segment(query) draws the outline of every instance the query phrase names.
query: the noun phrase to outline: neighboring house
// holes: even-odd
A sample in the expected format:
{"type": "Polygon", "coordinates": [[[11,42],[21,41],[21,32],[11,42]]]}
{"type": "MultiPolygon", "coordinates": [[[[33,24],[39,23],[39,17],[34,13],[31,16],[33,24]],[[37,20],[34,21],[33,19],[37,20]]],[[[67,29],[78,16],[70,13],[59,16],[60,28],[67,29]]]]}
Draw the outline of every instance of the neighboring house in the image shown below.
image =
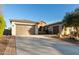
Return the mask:
{"type": "Polygon", "coordinates": [[[36,24],[36,22],[28,20],[22,20],[18,19],[14,19],[10,21],[12,25],[12,35],[16,36],[20,36],[33,35],[38,34],[38,28],[36,24]]]}
{"type": "Polygon", "coordinates": [[[42,21],[43,22],[36,22],[28,20],[26,20],[20,19],[22,20],[18,19],[13,19],[9,22],[11,22],[12,28],[12,35],[17,36],[22,36],[33,35],[37,35],[38,33],[39,28],[45,26],[46,23],[42,21]]]}

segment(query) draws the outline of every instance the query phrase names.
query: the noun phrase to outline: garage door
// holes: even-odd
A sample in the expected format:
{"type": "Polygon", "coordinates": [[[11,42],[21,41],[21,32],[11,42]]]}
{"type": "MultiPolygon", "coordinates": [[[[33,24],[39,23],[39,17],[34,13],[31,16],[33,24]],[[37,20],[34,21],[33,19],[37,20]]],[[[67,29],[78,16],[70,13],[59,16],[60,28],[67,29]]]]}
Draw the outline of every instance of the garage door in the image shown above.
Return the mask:
{"type": "Polygon", "coordinates": [[[58,34],[59,32],[59,26],[54,26],[53,29],[53,34],[58,34]]]}
{"type": "Polygon", "coordinates": [[[28,25],[16,25],[16,35],[18,36],[22,36],[31,35],[35,34],[35,26],[30,25],[26,26],[28,25]]]}

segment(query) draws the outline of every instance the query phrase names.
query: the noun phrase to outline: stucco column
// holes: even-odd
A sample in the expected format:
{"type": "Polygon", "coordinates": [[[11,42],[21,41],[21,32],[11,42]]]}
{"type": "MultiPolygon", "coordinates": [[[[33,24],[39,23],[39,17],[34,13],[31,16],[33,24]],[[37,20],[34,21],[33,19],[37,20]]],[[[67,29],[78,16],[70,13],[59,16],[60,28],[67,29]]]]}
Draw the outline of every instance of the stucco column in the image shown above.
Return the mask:
{"type": "Polygon", "coordinates": [[[59,33],[62,33],[60,32],[64,29],[62,29],[62,25],[59,25],[59,33]]]}
{"type": "Polygon", "coordinates": [[[12,35],[15,36],[16,36],[16,26],[12,21],[12,35]]]}
{"type": "Polygon", "coordinates": [[[38,26],[35,26],[35,35],[38,35],[38,26]]]}

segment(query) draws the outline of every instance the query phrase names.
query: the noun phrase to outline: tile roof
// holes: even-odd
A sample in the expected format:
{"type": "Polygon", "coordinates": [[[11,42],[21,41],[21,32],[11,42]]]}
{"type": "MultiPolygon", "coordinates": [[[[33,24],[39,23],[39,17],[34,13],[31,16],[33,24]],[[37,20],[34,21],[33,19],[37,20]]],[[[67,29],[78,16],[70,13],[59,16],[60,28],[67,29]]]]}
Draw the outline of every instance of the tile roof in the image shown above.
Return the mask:
{"type": "Polygon", "coordinates": [[[25,19],[11,19],[10,22],[24,22],[31,23],[35,23],[37,22],[25,19]]]}
{"type": "Polygon", "coordinates": [[[62,24],[62,22],[55,22],[57,23],[53,23],[48,25],[47,26],[59,24],[62,24]]]}

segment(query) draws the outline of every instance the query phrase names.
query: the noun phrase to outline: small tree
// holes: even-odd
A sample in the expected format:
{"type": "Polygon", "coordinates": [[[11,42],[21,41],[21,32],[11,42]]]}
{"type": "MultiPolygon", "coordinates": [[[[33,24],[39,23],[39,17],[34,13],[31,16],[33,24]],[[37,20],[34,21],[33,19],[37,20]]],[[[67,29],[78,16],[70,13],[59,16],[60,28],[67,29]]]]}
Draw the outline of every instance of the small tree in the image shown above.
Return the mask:
{"type": "Polygon", "coordinates": [[[3,16],[0,16],[0,38],[3,34],[4,30],[6,26],[6,23],[3,16]]]}
{"type": "Polygon", "coordinates": [[[64,26],[67,27],[74,27],[75,28],[77,33],[79,32],[79,28],[78,30],[79,26],[79,8],[76,9],[72,12],[66,14],[63,20],[64,26]]]}

